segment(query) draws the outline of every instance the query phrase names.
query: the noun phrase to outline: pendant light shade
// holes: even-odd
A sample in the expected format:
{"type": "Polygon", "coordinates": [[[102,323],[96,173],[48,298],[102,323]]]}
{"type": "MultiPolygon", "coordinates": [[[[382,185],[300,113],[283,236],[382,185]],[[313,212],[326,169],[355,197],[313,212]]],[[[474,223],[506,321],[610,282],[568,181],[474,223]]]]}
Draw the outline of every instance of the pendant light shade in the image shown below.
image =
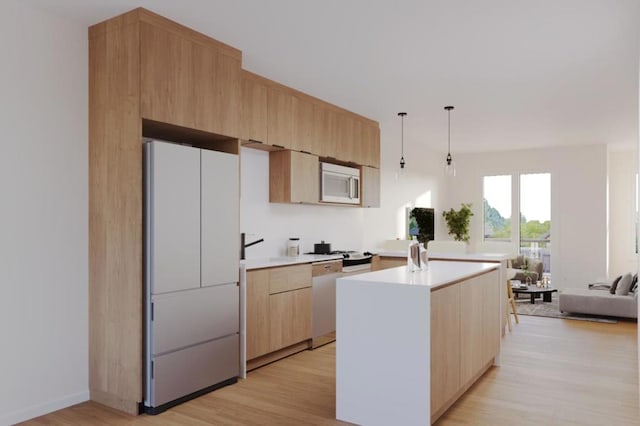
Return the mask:
{"type": "Polygon", "coordinates": [[[401,153],[399,175],[404,175],[405,173],[405,165],[404,152],[403,135],[404,121],[404,117],[408,114],[405,112],[399,112],[397,115],[401,117],[401,153]]]}
{"type": "Polygon", "coordinates": [[[455,108],[452,106],[445,106],[444,108],[448,114],[448,147],[445,168],[445,175],[452,177],[455,177],[456,173],[455,165],[452,158],[450,151],[450,138],[451,134],[450,117],[451,110],[455,108]]]}

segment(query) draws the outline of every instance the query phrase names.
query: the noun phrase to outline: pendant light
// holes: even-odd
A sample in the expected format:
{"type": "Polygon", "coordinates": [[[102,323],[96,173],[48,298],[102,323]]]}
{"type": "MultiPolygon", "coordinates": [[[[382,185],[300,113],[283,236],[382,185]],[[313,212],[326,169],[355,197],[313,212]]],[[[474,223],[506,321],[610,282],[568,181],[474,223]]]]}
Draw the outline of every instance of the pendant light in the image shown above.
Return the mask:
{"type": "Polygon", "coordinates": [[[448,150],[446,159],[445,172],[446,176],[455,177],[456,173],[455,165],[454,165],[450,151],[450,132],[451,134],[450,127],[451,129],[450,122],[450,116],[451,110],[453,110],[455,106],[445,106],[444,108],[448,113],[448,150]]]}
{"type": "Polygon", "coordinates": [[[404,175],[405,173],[405,164],[404,154],[403,137],[404,117],[408,114],[405,112],[399,112],[398,114],[401,118],[401,153],[399,175],[404,175]]]}

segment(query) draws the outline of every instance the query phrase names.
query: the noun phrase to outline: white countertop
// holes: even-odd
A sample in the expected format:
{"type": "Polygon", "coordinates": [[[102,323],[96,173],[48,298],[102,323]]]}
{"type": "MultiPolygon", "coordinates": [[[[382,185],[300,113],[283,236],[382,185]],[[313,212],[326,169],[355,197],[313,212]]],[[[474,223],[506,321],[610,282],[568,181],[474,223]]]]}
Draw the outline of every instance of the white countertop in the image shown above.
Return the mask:
{"type": "Polygon", "coordinates": [[[326,255],[305,254],[295,257],[276,257],[240,260],[240,267],[244,266],[246,270],[260,269],[265,268],[285,266],[299,264],[318,262],[323,261],[343,259],[343,255],[326,255]]]}
{"type": "MultiPolygon", "coordinates": [[[[448,259],[465,261],[472,261],[499,262],[512,258],[508,254],[500,253],[433,253],[427,252],[429,258],[438,259],[448,259]]],[[[407,252],[399,251],[377,251],[376,254],[385,257],[407,257],[407,252]]]]}
{"type": "Polygon", "coordinates": [[[404,266],[365,273],[339,279],[338,282],[347,281],[368,282],[395,285],[428,286],[434,288],[467,278],[486,271],[499,268],[499,264],[495,263],[440,261],[429,261],[428,269],[423,271],[410,272],[408,268],[404,266]]]}

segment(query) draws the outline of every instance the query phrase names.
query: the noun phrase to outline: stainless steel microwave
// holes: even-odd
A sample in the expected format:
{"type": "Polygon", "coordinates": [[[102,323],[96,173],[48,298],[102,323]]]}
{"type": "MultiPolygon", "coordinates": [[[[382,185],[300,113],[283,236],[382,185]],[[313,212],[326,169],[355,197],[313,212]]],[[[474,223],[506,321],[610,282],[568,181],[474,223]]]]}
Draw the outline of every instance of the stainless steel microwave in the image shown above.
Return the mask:
{"type": "Polygon", "coordinates": [[[360,170],[356,168],[321,162],[321,194],[320,201],[325,202],[351,204],[360,204],[360,170]]]}

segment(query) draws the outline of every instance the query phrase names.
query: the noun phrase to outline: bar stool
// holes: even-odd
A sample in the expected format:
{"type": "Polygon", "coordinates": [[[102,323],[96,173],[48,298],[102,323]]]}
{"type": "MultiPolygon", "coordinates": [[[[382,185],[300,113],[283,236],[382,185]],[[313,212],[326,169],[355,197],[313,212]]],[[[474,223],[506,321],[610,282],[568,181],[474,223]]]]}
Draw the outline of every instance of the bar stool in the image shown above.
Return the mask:
{"type": "Polygon", "coordinates": [[[512,312],[513,312],[516,324],[519,324],[519,320],[514,299],[514,294],[511,285],[510,280],[506,280],[507,292],[507,299],[505,312],[507,317],[507,322],[510,333],[512,330],[511,318],[509,310],[510,307],[512,312]]]}

